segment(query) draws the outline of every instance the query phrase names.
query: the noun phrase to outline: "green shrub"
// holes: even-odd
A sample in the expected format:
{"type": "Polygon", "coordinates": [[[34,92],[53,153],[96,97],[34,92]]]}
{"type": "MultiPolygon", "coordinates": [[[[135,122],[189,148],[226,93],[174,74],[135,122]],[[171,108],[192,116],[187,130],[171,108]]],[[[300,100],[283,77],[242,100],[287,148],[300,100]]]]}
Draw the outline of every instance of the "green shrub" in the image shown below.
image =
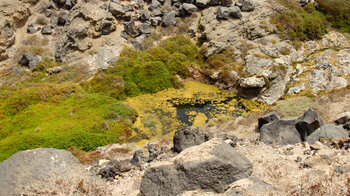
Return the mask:
{"type": "Polygon", "coordinates": [[[345,32],[350,33],[350,1],[348,0],[318,0],[320,7],[320,11],[326,15],[327,20],[331,23],[333,27],[338,29],[341,31],[345,32]]]}
{"type": "Polygon", "coordinates": [[[144,51],[137,50],[129,48],[125,48],[121,53],[120,57],[114,66],[105,71],[100,72],[91,80],[83,84],[84,88],[92,92],[98,92],[119,99],[123,99],[129,96],[135,96],[146,93],[154,93],[170,87],[179,86],[178,81],[174,79],[175,74],[184,78],[189,76],[189,65],[193,65],[199,62],[198,57],[198,49],[189,39],[184,36],[175,36],[161,41],[158,47],[151,47],[144,51]]]}
{"type": "Polygon", "coordinates": [[[316,10],[313,4],[309,4],[303,7],[300,6],[297,1],[293,0],[279,0],[279,2],[287,8],[279,13],[271,17],[271,22],[276,25],[276,26],[279,31],[282,38],[288,38],[292,40],[298,40],[302,41],[309,40],[320,39],[323,35],[327,33],[327,24],[326,17],[321,13],[316,10]]]}

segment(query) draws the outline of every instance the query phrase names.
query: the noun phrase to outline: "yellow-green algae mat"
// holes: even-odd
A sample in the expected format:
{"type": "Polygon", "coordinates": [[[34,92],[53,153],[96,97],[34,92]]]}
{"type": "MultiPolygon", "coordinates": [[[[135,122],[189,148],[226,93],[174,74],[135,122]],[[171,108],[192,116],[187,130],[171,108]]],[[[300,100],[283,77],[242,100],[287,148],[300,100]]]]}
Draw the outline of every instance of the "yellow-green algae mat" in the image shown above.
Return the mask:
{"type": "Polygon", "coordinates": [[[188,125],[195,126],[203,126],[209,119],[218,117],[223,115],[232,116],[240,116],[245,114],[250,111],[255,111],[264,108],[265,104],[260,103],[244,99],[229,91],[220,91],[217,87],[197,82],[186,82],[183,88],[179,89],[171,88],[161,91],[155,94],[147,94],[127,99],[125,103],[138,112],[138,116],[137,121],[133,124],[134,132],[128,141],[143,143],[152,138],[159,138],[166,135],[171,137],[179,127],[188,125]],[[210,106],[206,109],[199,109],[205,106],[210,106]],[[182,121],[185,115],[187,123],[182,121]],[[183,112],[182,116],[179,116],[178,112],[183,112]]]}

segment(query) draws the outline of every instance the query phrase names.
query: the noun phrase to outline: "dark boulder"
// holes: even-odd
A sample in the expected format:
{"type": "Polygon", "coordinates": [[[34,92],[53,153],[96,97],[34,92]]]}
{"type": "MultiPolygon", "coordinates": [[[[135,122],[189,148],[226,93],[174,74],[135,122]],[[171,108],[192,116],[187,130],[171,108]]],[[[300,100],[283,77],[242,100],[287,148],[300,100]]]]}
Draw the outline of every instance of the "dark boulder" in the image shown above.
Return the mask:
{"type": "Polygon", "coordinates": [[[242,18],[242,14],[240,9],[238,8],[240,7],[235,6],[231,6],[230,9],[230,16],[233,18],[239,19],[242,18]]]}
{"type": "Polygon", "coordinates": [[[314,132],[315,130],[324,125],[324,123],[317,113],[316,111],[311,108],[310,108],[302,115],[304,116],[299,117],[297,123],[296,122],[296,127],[304,142],[305,141],[306,141],[308,136],[314,132]]]}
{"type": "Polygon", "coordinates": [[[328,125],[324,125],[319,128],[312,133],[312,134],[308,136],[306,142],[309,142],[307,143],[312,144],[320,140],[318,139],[325,138],[329,139],[336,138],[349,138],[349,136],[347,132],[340,126],[332,125],[334,124],[330,124],[328,125]]]}
{"type": "Polygon", "coordinates": [[[151,4],[149,8],[150,11],[153,11],[155,9],[159,9],[161,7],[161,3],[160,2],[156,0],[152,0],[151,4]]]}
{"type": "Polygon", "coordinates": [[[32,69],[36,68],[38,64],[39,64],[41,60],[41,56],[37,55],[32,54],[34,53],[28,52],[26,53],[19,59],[18,64],[20,64],[21,65],[29,68],[32,69]]]}
{"type": "Polygon", "coordinates": [[[161,17],[151,17],[150,20],[152,26],[158,26],[160,23],[162,19],[161,17]]]}
{"type": "Polygon", "coordinates": [[[173,144],[174,146],[173,148],[175,152],[180,152],[187,148],[201,144],[211,139],[212,136],[208,133],[202,131],[201,129],[197,128],[186,127],[184,128],[179,130],[175,132],[173,140],[173,144]]]}
{"type": "Polygon", "coordinates": [[[132,165],[129,159],[125,159],[127,160],[112,160],[109,162],[108,163],[106,167],[102,168],[98,171],[98,173],[101,177],[106,179],[109,180],[113,180],[115,176],[120,175],[123,173],[131,170],[133,166],[132,165]]]}
{"type": "Polygon", "coordinates": [[[284,145],[289,144],[293,144],[302,142],[301,136],[295,126],[296,122],[296,120],[292,119],[281,119],[279,120],[275,120],[269,123],[262,126],[260,130],[260,140],[268,144],[277,143],[284,145]]]}
{"type": "Polygon", "coordinates": [[[138,29],[135,25],[135,22],[132,20],[129,22],[124,23],[124,26],[125,30],[128,34],[129,35],[132,37],[136,37],[140,34],[138,29]]]}
{"type": "Polygon", "coordinates": [[[157,148],[154,144],[150,144],[148,145],[148,149],[149,155],[148,162],[150,162],[154,160],[158,157],[159,153],[158,149],[157,148]]]}
{"type": "Polygon", "coordinates": [[[258,119],[258,129],[259,129],[264,125],[269,123],[275,120],[279,120],[280,118],[279,114],[276,112],[271,112],[267,114],[266,114],[263,116],[259,118],[258,119]]]}
{"type": "Polygon", "coordinates": [[[61,26],[65,25],[69,17],[69,12],[63,11],[61,12],[60,12],[58,16],[57,25],[61,25],[61,26]]]}
{"type": "Polygon", "coordinates": [[[221,4],[221,0],[209,0],[208,5],[211,6],[216,6],[221,4]]]}
{"type": "Polygon", "coordinates": [[[148,21],[150,17],[151,14],[150,13],[148,10],[143,10],[142,12],[141,10],[140,16],[140,20],[143,22],[148,21]]]}
{"type": "Polygon", "coordinates": [[[19,64],[23,66],[29,66],[30,60],[31,62],[34,58],[34,54],[32,52],[28,52],[26,53],[19,59],[18,64],[19,64]]]}
{"type": "Polygon", "coordinates": [[[66,0],[53,0],[56,4],[63,5],[66,3],[66,0]]]}
{"type": "Polygon", "coordinates": [[[252,165],[248,159],[243,156],[228,144],[220,139],[216,138],[200,145],[189,148],[185,150],[178,155],[170,162],[166,162],[162,163],[158,166],[148,169],[143,175],[140,188],[141,194],[148,196],[163,196],[178,195],[185,191],[201,189],[212,192],[223,193],[232,182],[248,177],[252,172],[252,165]]]}
{"type": "Polygon", "coordinates": [[[223,6],[227,6],[227,7],[231,6],[233,2],[231,1],[233,0],[221,0],[221,5],[223,6]]]}
{"type": "Polygon", "coordinates": [[[129,39],[129,35],[128,34],[125,30],[121,32],[120,35],[121,37],[127,40],[129,39]]]}
{"type": "Polygon", "coordinates": [[[139,166],[143,163],[144,163],[146,159],[143,154],[143,151],[142,150],[138,150],[137,152],[136,150],[131,161],[131,164],[138,166],[139,166]]]}
{"type": "Polygon", "coordinates": [[[210,5],[208,5],[210,0],[196,0],[196,4],[195,5],[199,8],[203,9],[208,7],[210,5]]]}

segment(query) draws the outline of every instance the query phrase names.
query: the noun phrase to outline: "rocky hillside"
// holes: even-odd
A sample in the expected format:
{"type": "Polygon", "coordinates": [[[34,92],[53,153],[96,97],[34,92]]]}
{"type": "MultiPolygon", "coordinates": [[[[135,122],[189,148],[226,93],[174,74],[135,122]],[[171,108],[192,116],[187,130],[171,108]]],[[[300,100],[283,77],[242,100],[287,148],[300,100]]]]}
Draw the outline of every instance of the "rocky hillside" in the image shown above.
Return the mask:
{"type": "Polygon", "coordinates": [[[350,178],[349,151],[350,104],[350,2],[341,0],[134,0],[0,0],[0,177],[0,195],[233,195],[350,195],[350,178]]]}

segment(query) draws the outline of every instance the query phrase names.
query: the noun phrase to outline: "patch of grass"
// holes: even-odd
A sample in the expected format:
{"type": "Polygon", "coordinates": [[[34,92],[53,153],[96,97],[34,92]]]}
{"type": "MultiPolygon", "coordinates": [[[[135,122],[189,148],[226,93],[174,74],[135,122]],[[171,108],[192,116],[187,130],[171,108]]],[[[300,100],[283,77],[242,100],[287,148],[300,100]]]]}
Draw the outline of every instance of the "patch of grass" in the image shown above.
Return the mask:
{"type": "MultiPolygon", "coordinates": [[[[46,101],[40,101],[31,104],[25,103],[24,106],[19,108],[21,112],[13,109],[11,105],[6,104],[2,107],[5,112],[5,117],[0,121],[3,126],[0,132],[0,161],[3,161],[16,152],[23,150],[41,147],[52,147],[60,149],[66,149],[73,146],[85,151],[95,150],[97,147],[121,141],[120,136],[130,136],[131,132],[130,128],[132,123],[131,119],[135,119],[135,113],[127,107],[111,98],[106,97],[94,94],[81,94],[70,96],[66,98],[63,96],[59,102],[45,98],[46,101]]],[[[28,97],[22,99],[28,102],[28,97]]]]}

